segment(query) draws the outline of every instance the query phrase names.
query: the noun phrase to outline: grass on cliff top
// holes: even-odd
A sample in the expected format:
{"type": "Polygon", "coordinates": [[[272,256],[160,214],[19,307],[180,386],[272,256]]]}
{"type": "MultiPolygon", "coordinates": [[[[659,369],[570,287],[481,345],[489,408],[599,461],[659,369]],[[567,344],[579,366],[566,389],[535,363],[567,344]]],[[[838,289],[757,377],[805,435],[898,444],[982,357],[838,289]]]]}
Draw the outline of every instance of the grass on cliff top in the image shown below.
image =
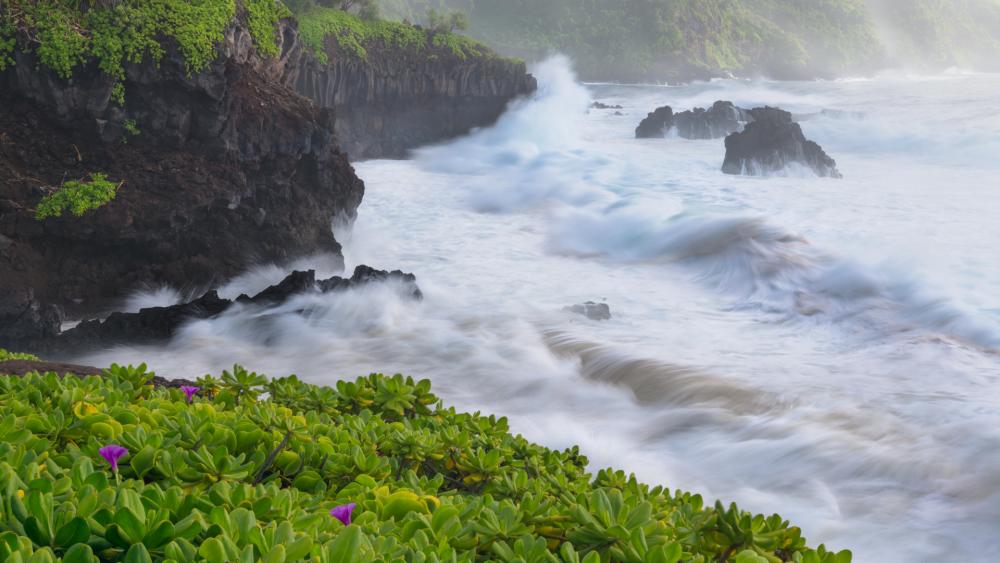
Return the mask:
{"type": "Polygon", "coordinates": [[[332,36],[340,48],[349,54],[366,60],[369,50],[378,47],[399,49],[411,52],[424,52],[433,49],[440,49],[463,60],[473,57],[496,57],[493,51],[473,39],[457,34],[441,32],[431,32],[415,26],[381,19],[367,20],[348,12],[321,7],[311,9],[296,16],[303,41],[312,49],[319,61],[326,63],[328,58],[325,49],[325,39],[332,36]]]}
{"type": "Polygon", "coordinates": [[[146,367],[112,367],[99,377],[60,377],[53,373],[0,378],[0,558],[6,561],[144,561],[275,562],[311,560],[332,563],[482,561],[534,563],[796,562],[847,563],[851,553],[808,549],[800,531],[778,516],[754,516],[731,505],[705,505],[701,496],[640,484],[633,476],[610,469],[588,474],[587,461],[575,447],[559,453],[510,434],[506,419],[458,412],[441,404],[426,380],[375,375],[322,388],[291,377],[271,380],[238,367],[218,378],[204,376],[193,388],[153,388],[146,367]]]}

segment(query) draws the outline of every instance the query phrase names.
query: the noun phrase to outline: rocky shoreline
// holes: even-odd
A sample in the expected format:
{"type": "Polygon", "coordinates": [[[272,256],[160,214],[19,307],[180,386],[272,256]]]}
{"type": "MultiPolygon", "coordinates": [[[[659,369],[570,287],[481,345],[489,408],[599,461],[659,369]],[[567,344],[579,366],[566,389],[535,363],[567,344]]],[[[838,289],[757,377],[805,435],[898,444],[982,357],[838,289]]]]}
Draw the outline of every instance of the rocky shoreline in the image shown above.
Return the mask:
{"type": "Polygon", "coordinates": [[[215,59],[202,72],[189,73],[180,49],[168,41],[161,60],[124,64],[124,75],[118,82],[90,61],[66,79],[42,65],[34,52],[14,50],[13,63],[0,73],[0,272],[0,346],[16,347],[52,336],[61,321],[103,315],[134,290],[151,285],[184,288],[213,287],[259,263],[286,263],[313,254],[342,255],[331,228],[334,219],[352,221],[365,190],[347,158],[400,156],[417,145],[442,140],[494,122],[510,99],[534,91],[535,83],[522,64],[491,56],[469,60],[425,58],[418,66],[413,55],[387,48],[362,62],[331,50],[328,63],[317,62],[302,42],[294,19],[279,20],[275,32],[277,55],[258,53],[246,17],[238,15],[226,28],[215,59]],[[113,201],[84,215],[36,219],[34,207],[68,181],[82,180],[97,171],[119,186],[113,201]]]}

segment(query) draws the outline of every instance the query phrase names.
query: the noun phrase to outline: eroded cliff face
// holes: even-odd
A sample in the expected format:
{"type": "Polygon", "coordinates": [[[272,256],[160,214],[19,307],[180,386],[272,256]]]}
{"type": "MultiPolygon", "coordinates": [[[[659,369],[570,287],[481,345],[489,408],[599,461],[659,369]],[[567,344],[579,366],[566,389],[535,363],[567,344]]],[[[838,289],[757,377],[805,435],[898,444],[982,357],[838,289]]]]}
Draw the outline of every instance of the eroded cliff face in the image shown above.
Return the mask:
{"type": "Polygon", "coordinates": [[[497,57],[460,57],[444,47],[420,51],[372,46],[363,58],[343,51],[332,38],[326,44],[327,64],[310,57],[303,58],[300,63],[286,66],[284,81],[321,107],[332,108],[336,111],[336,131],[342,147],[351,159],[386,158],[403,158],[410,149],[466,134],[472,129],[493,124],[513,98],[533,93],[538,85],[523,63],[497,57]]]}
{"type": "Polygon", "coordinates": [[[336,215],[353,216],[365,189],[337,145],[332,111],[317,108],[279,80],[303,54],[292,25],[283,24],[280,57],[260,58],[245,27],[235,22],[228,30],[218,58],[206,70],[189,77],[180,55],[171,48],[158,65],[151,62],[126,67],[124,107],[112,101],[112,81],[94,66],[79,69],[68,81],[39,66],[31,54],[16,52],[16,64],[0,75],[0,346],[14,346],[29,333],[50,330],[57,306],[73,317],[104,311],[137,287],[163,284],[192,289],[217,283],[259,262],[282,262],[317,252],[340,253],[340,248],[331,231],[331,221],[336,215]],[[122,184],[114,201],[81,217],[66,216],[37,221],[32,212],[42,197],[69,180],[85,178],[96,171],[122,184]]]}

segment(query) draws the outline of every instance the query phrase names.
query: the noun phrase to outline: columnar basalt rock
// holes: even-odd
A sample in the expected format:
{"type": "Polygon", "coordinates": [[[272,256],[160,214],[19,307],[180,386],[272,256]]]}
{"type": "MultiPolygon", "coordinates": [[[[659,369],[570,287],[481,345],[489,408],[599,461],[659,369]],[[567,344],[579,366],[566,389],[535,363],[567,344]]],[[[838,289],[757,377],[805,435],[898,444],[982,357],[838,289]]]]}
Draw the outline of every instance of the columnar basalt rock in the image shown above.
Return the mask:
{"type": "Polygon", "coordinates": [[[446,48],[429,48],[425,50],[398,49],[375,46],[368,48],[364,58],[342,51],[332,39],[328,39],[325,64],[308,55],[285,68],[284,81],[320,106],[334,109],[337,116],[336,131],[342,147],[352,159],[385,158],[402,158],[413,148],[466,134],[472,129],[493,124],[512,99],[533,93],[537,86],[535,79],[527,73],[524,63],[491,55],[478,57],[459,57],[446,48]]]}

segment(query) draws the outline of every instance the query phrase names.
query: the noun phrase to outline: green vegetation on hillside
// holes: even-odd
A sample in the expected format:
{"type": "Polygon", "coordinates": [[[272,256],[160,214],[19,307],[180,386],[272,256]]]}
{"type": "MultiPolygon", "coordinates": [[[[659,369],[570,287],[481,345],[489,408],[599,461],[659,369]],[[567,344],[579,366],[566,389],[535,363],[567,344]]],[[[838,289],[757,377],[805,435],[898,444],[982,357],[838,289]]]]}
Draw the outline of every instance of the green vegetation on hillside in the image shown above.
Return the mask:
{"type": "Polygon", "coordinates": [[[958,65],[1000,68],[1000,5],[991,0],[806,0],[791,2],[784,0],[383,0],[383,12],[392,17],[426,22],[429,10],[460,10],[469,14],[470,34],[505,54],[537,60],[557,51],[569,55],[585,80],[656,80],[731,72],[744,75],[762,74],[779,78],[830,76],[864,73],[892,64],[935,67],[958,65]]]}
{"type": "Polygon", "coordinates": [[[293,376],[272,381],[238,367],[219,378],[202,377],[196,387],[153,388],[145,368],[112,367],[101,377],[60,377],[53,373],[0,378],[0,556],[9,561],[263,561],[274,562],[310,560],[334,563],[480,561],[567,563],[778,562],[847,563],[851,553],[807,549],[799,530],[778,516],[754,516],[731,505],[705,505],[700,496],[644,485],[619,470],[587,474],[587,461],[575,448],[557,453],[509,433],[506,419],[443,408],[425,380],[374,375],[328,388],[305,384],[293,376]]]}

